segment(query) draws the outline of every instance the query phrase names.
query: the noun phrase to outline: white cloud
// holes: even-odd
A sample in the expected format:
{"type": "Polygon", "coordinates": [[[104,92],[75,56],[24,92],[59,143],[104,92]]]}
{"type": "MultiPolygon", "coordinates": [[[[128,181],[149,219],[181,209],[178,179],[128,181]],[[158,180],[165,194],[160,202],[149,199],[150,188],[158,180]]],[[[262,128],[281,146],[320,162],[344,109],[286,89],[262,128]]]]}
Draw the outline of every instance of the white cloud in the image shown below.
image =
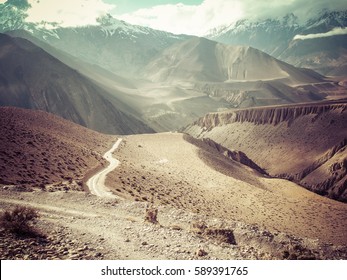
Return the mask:
{"type": "MultiPolygon", "coordinates": [[[[254,19],[260,19],[282,17],[289,13],[294,13],[300,20],[307,20],[308,17],[314,16],[323,9],[334,10],[346,10],[345,0],[262,0],[204,0],[200,5],[172,4],[154,6],[150,8],[142,9],[126,14],[113,14],[116,18],[124,20],[130,23],[146,26],[175,33],[183,33],[197,35],[204,35],[210,30],[225,25],[230,25],[243,18],[254,19]]],[[[116,5],[107,4],[102,0],[27,0],[31,5],[27,12],[28,16],[27,21],[36,22],[46,21],[49,22],[58,22],[62,27],[96,24],[96,18],[107,13],[117,12],[116,5]]],[[[6,2],[5,0],[0,0],[0,4],[6,2]]]]}
{"type": "Polygon", "coordinates": [[[205,0],[201,5],[185,5],[181,3],[175,5],[171,4],[155,6],[151,8],[143,9],[130,13],[118,16],[116,17],[133,24],[149,26],[155,29],[164,30],[174,33],[181,33],[199,35],[203,35],[206,31],[223,24],[229,24],[234,21],[240,19],[243,15],[240,2],[237,0],[225,1],[227,0],[205,0]]]}
{"type": "Polygon", "coordinates": [[[43,21],[52,22],[56,22],[60,23],[63,27],[72,26],[76,26],[94,24],[96,23],[96,18],[110,11],[115,8],[115,5],[106,4],[101,0],[39,0],[29,0],[31,7],[28,11],[28,16],[26,20],[30,22],[39,22],[43,21]]]}
{"type": "Polygon", "coordinates": [[[316,16],[320,12],[324,9],[331,10],[346,10],[346,4],[344,0],[284,0],[260,0],[256,1],[252,0],[239,0],[243,2],[243,7],[245,11],[245,15],[249,18],[271,18],[282,17],[290,13],[294,13],[300,21],[306,21],[310,17],[316,16]]]}
{"type": "Polygon", "coordinates": [[[347,35],[347,28],[335,28],[330,31],[325,33],[320,33],[304,35],[297,35],[292,39],[295,40],[303,40],[319,38],[328,37],[338,35],[347,35]]]}
{"type": "Polygon", "coordinates": [[[133,24],[148,26],[156,29],[168,31],[175,33],[184,33],[196,35],[204,35],[210,30],[217,27],[225,25],[230,25],[240,19],[246,18],[255,20],[260,19],[282,17],[290,13],[294,13],[300,21],[305,21],[309,17],[314,16],[323,9],[334,10],[346,10],[346,5],[343,0],[285,0],[287,1],[279,0],[205,0],[199,5],[186,5],[182,4],[172,5],[162,5],[140,10],[134,12],[115,16],[118,18],[133,24]]]}

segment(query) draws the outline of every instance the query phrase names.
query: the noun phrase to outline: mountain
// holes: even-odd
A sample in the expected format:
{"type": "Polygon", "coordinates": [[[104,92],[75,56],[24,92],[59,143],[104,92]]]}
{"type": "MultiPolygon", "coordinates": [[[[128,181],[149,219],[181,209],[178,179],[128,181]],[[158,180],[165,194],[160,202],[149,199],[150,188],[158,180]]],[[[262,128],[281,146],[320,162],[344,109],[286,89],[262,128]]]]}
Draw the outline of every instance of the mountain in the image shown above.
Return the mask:
{"type": "Polygon", "coordinates": [[[246,153],[248,157],[272,176],[290,179],[310,190],[337,200],[347,202],[347,173],[346,164],[347,156],[346,152],[347,138],[347,102],[327,102],[306,104],[243,109],[208,114],[183,130],[194,137],[211,139],[228,149],[241,151],[246,153]]]}
{"type": "Polygon", "coordinates": [[[51,31],[55,34],[48,36],[43,36],[34,32],[33,35],[41,40],[43,40],[51,45],[83,60],[124,76],[130,76],[135,74],[159,51],[169,46],[173,43],[183,40],[187,36],[178,36],[166,32],[158,31],[144,27],[131,25],[115,19],[111,17],[100,19],[100,25],[71,28],[58,28],[51,31]]]}
{"type": "Polygon", "coordinates": [[[62,50],[58,49],[43,41],[33,36],[30,32],[20,29],[6,32],[5,34],[15,38],[17,37],[25,39],[31,42],[42,49],[62,62],[68,66],[76,70],[85,76],[97,82],[101,81],[101,85],[105,83],[102,79],[112,80],[112,82],[120,87],[125,88],[133,88],[135,87],[131,80],[128,79],[115,74],[97,65],[89,63],[74,56],[62,50]]]}
{"type": "Polygon", "coordinates": [[[340,60],[339,65],[340,69],[332,73],[338,75],[346,75],[345,68],[347,64],[345,53],[347,48],[345,36],[338,35],[319,38],[300,40],[294,40],[295,36],[324,33],[330,32],[335,28],[345,28],[347,25],[347,11],[324,11],[302,23],[294,14],[290,14],[282,18],[275,18],[260,20],[250,20],[244,19],[228,26],[224,26],[211,31],[206,37],[223,43],[237,45],[247,45],[261,50],[292,65],[314,69],[325,75],[329,73],[330,68],[335,68],[337,60],[340,60]]]}
{"type": "MultiPolygon", "coordinates": [[[[174,86],[164,86],[134,78],[124,78],[94,64],[91,64],[54,47],[34,37],[28,32],[21,30],[8,32],[7,34],[16,37],[18,36],[31,41],[62,62],[87,77],[102,90],[103,97],[109,101],[114,106],[124,113],[145,122],[152,128],[157,131],[163,131],[174,130],[190,123],[196,119],[211,111],[215,111],[229,106],[227,102],[221,102],[211,99],[204,94],[190,89],[185,89],[174,86]]],[[[154,130],[146,130],[150,132],[154,130]]]]}
{"type": "MultiPolygon", "coordinates": [[[[56,58],[85,76],[102,90],[102,96],[120,111],[144,122],[157,131],[177,130],[209,112],[214,112],[237,107],[247,107],[308,102],[331,98],[340,98],[345,89],[344,85],[334,80],[328,80],[316,73],[307,69],[296,68],[280,61],[261,51],[251,47],[239,46],[230,46],[202,38],[168,33],[126,23],[115,19],[108,15],[98,18],[98,25],[72,28],[63,28],[56,24],[46,23],[33,24],[25,22],[25,12],[18,13],[16,25],[8,21],[0,28],[12,36],[26,38],[56,58]],[[12,30],[18,28],[22,30],[12,30]]],[[[294,17],[288,17],[284,26],[295,21],[294,17]]],[[[10,9],[16,19],[16,9],[10,9]]],[[[144,131],[133,129],[131,131],[144,131]]]]}
{"type": "Polygon", "coordinates": [[[1,131],[0,140],[0,184],[16,185],[19,187],[37,187],[41,185],[56,184],[60,183],[61,187],[76,188],[83,191],[82,182],[87,172],[97,166],[105,163],[102,157],[103,153],[114,140],[115,137],[107,135],[101,134],[51,114],[42,111],[25,109],[10,107],[0,107],[0,127],[1,131]]]}
{"type": "Polygon", "coordinates": [[[114,18],[110,15],[102,16],[97,20],[99,24],[72,28],[65,28],[61,27],[56,23],[43,22],[39,23],[34,23],[26,22],[26,10],[10,3],[12,1],[8,1],[4,4],[0,4],[0,32],[4,33],[16,30],[25,30],[41,41],[45,42],[54,47],[91,64],[94,64],[105,69],[123,76],[131,76],[136,75],[138,70],[148,63],[148,61],[160,51],[174,43],[189,38],[187,35],[175,35],[170,33],[136,25],[132,25],[114,18]]]}
{"type": "Polygon", "coordinates": [[[332,36],[324,38],[320,38],[301,40],[296,40],[292,41],[279,57],[279,59],[289,62],[299,67],[307,67],[328,76],[347,76],[347,35],[339,35],[337,36],[332,36]]]}
{"type": "Polygon", "coordinates": [[[267,52],[267,53],[276,57],[282,52],[298,32],[300,32],[300,26],[297,17],[293,14],[289,14],[283,18],[275,19],[271,18],[263,20],[256,21],[244,19],[228,26],[223,26],[213,30],[205,36],[208,38],[226,44],[251,46],[252,47],[267,52]]]}
{"type": "Polygon", "coordinates": [[[193,38],[169,47],[162,52],[145,67],[144,72],[145,78],[157,83],[175,85],[193,89],[215,99],[227,101],[231,107],[244,107],[307,102],[321,100],[330,94],[322,85],[331,84],[331,88],[341,89],[337,82],[330,81],[312,70],[297,68],[278,60],[263,52],[250,47],[226,45],[203,38],[193,38]]]}
{"type": "Polygon", "coordinates": [[[241,46],[234,46],[222,44],[203,38],[194,38],[174,45],[166,49],[144,69],[145,77],[157,82],[168,82],[173,83],[177,81],[221,82],[244,81],[271,80],[287,79],[289,84],[321,82],[323,77],[313,72],[304,71],[282,62],[254,48],[241,46]]]}
{"type": "Polygon", "coordinates": [[[87,127],[108,133],[127,134],[134,133],[149,132],[153,131],[134,117],[122,112],[123,105],[121,101],[117,102],[113,101],[112,103],[106,98],[109,94],[90,80],[76,71],[70,68],[55,58],[25,39],[17,38],[12,38],[6,35],[0,34],[0,48],[1,52],[0,61],[0,106],[13,106],[43,110],[49,112],[53,113],[87,127]]]}

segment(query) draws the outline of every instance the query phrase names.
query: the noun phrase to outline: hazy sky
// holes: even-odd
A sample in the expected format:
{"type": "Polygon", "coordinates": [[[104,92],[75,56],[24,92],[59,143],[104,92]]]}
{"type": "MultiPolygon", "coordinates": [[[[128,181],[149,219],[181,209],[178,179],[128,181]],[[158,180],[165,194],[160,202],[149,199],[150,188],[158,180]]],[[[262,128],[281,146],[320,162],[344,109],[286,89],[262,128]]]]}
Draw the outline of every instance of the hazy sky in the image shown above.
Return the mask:
{"type": "MultiPolygon", "coordinates": [[[[324,9],[335,10],[347,10],[347,0],[166,0],[145,0],[137,1],[115,0],[28,0],[32,7],[28,9],[28,21],[39,22],[43,20],[58,22],[65,26],[72,26],[90,24],[95,24],[95,19],[100,16],[109,13],[115,17],[126,21],[133,24],[148,26],[157,29],[169,31],[175,33],[185,33],[189,34],[202,35],[212,28],[232,23],[243,18],[257,18],[280,17],[291,12],[295,13],[302,20],[317,13],[317,11],[324,9]]],[[[27,0],[8,0],[14,3],[16,3],[27,0]]],[[[7,1],[0,0],[0,4],[7,1]]]]}

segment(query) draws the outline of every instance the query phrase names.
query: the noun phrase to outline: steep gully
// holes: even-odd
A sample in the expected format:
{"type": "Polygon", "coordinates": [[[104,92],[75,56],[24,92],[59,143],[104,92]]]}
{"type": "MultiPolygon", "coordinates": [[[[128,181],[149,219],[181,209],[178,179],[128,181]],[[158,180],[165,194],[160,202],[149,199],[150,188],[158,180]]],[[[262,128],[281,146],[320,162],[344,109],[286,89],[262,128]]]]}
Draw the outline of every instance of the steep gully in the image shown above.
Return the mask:
{"type": "Polygon", "coordinates": [[[112,154],[119,146],[123,139],[119,138],[112,147],[112,148],[105,153],[103,157],[109,162],[109,165],[105,168],[100,171],[90,178],[86,183],[91,193],[95,195],[100,197],[115,198],[119,198],[119,197],[115,195],[105,186],[105,182],[107,174],[114,170],[120,163],[119,161],[112,156],[112,154]]]}
{"type": "MultiPolygon", "coordinates": [[[[200,127],[202,130],[198,137],[205,140],[211,146],[213,146],[222,153],[229,157],[229,154],[226,148],[219,145],[211,139],[203,135],[217,127],[225,126],[229,124],[239,122],[239,123],[248,122],[252,123],[256,125],[269,124],[275,126],[280,123],[286,122],[289,128],[296,118],[308,115],[315,115],[311,121],[313,122],[327,112],[335,112],[341,115],[347,111],[347,105],[344,99],[340,102],[336,102],[332,103],[328,102],[314,104],[314,106],[305,104],[288,105],[284,106],[243,109],[228,112],[210,113],[196,121],[193,125],[200,127]]],[[[314,192],[343,202],[347,202],[347,186],[346,175],[347,177],[346,160],[336,163],[330,167],[331,176],[324,181],[317,183],[307,183],[305,178],[313,172],[325,164],[337,154],[345,153],[347,146],[347,138],[341,138],[340,142],[331,147],[326,153],[296,174],[290,173],[272,174],[276,177],[287,179],[293,181],[314,192]]],[[[243,164],[250,165],[254,169],[261,172],[261,167],[258,166],[248,158],[243,157],[243,164]]],[[[183,131],[189,132],[189,127],[186,127],[183,131]]]]}

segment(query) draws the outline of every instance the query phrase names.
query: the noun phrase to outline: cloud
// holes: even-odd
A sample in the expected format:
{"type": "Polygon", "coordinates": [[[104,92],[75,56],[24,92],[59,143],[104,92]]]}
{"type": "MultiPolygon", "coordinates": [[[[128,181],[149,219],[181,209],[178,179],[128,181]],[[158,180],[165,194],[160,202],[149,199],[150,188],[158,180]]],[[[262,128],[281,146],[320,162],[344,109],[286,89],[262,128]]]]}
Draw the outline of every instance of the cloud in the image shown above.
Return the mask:
{"type": "Polygon", "coordinates": [[[28,2],[32,6],[25,12],[29,14],[26,20],[30,22],[56,22],[64,27],[97,24],[96,19],[102,15],[109,13],[117,18],[133,24],[148,26],[156,29],[168,31],[174,33],[182,33],[202,36],[206,34],[212,29],[227,25],[230,25],[243,18],[257,20],[282,17],[290,13],[294,13],[300,21],[305,21],[309,17],[316,16],[318,12],[323,9],[332,10],[346,10],[345,1],[341,0],[268,0],[203,0],[201,4],[192,5],[182,4],[170,4],[154,6],[150,8],[140,9],[130,13],[121,14],[117,14],[117,9],[115,5],[105,3],[105,0],[8,0],[8,1],[0,0],[0,3],[8,2],[14,4],[21,4],[28,2]]]}
{"type": "Polygon", "coordinates": [[[300,21],[306,21],[310,17],[316,16],[320,12],[323,10],[346,10],[346,6],[345,1],[341,0],[328,0],[330,1],[322,0],[285,0],[287,1],[279,0],[260,0],[256,1],[250,0],[242,0],[243,6],[245,11],[245,15],[249,18],[257,19],[282,17],[290,13],[292,13],[296,15],[300,21]]]}
{"type": "Polygon", "coordinates": [[[297,35],[292,39],[295,40],[303,40],[321,38],[333,36],[340,35],[347,35],[347,28],[335,28],[330,31],[325,33],[320,33],[304,35],[297,35]]]}
{"type": "Polygon", "coordinates": [[[343,0],[285,0],[287,1],[279,0],[205,0],[199,5],[186,5],[182,4],[170,5],[161,5],[150,8],[138,10],[134,12],[120,15],[114,15],[118,18],[133,24],[148,26],[156,29],[169,31],[175,33],[184,33],[196,35],[204,35],[210,30],[217,27],[225,25],[230,25],[241,19],[246,18],[255,20],[282,17],[290,13],[294,13],[298,17],[299,21],[306,21],[308,17],[316,16],[316,14],[324,9],[331,10],[346,10],[346,6],[343,0]]]}
{"type": "Polygon", "coordinates": [[[56,22],[64,27],[96,24],[96,18],[109,12],[116,7],[115,5],[107,4],[100,0],[58,0],[30,0],[28,1],[31,6],[32,7],[27,10],[28,16],[26,20],[29,22],[39,22],[43,21],[52,22],[56,22]]]}
{"type": "Polygon", "coordinates": [[[155,6],[151,8],[141,9],[134,12],[116,16],[118,18],[133,24],[149,26],[155,29],[164,30],[177,34],[181,33],[199,35],[203,35],[206,31],[218,26],[232,22],[233,20],[243,18],[240,1],[212,0],[205,0],[201,5],[185,5],[181,3],[175,5],[171,4],[155,6]]]}

